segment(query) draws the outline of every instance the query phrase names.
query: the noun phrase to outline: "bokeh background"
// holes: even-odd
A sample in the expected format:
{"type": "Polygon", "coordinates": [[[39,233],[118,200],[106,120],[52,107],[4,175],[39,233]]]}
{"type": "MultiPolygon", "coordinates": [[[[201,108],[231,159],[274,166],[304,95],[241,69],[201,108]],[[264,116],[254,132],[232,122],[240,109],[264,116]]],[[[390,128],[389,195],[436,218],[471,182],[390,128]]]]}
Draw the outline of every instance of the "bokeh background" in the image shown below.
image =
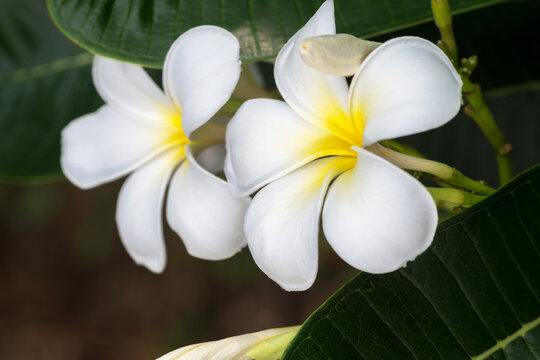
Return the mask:
{"type": "MultiPolygon", "coordinates": [[[[203,261],[188,256],[180,239],[165,226],[168,257],[168,266],[162,275],[155,275],[133,263],[121,245],[114,222],[115,202],[122,180],[84,192],[61,178],[42,179],[33,185],[20,185],[13,179],[5,179],[0,187],[0,359],[151,359],[184,345],[270,328],[299,324],[329,296],[357,273],[337,257],[324,241],[320,242],[320,271],[315,285],[307,291],[298,293],[285,292],[265,276],[255,265],[246,249],[229,260],[218,262],[203,261]]],[[[488,78],[486,96],[497,121],[514,147],[515,168],[518,173],[540,162],[540,85],[532,80],[502,87],[496,82],[489,85],[489,55],[480,61],[480,80],[488,78]]],[[[472,178],[483,179],[497,186],[496,166],[491,148],[472,120],[461,114],[446,127],[402,140],[414,146],[429,158],[453,165],[472,178]]],[[[18,127],[6,118],[39,116],[44,111],[62,114],[67,106],[76,114],[77,105],[48,101],[46,90],[50,84],[44,83],[32,89],[36,100],[23,109],[24,113],[15,113],[18,97],[2,88],[0,94],[0,156],[4,156],[17,139],[29,139],[22,128],[14,133],[20,138],[1,136],[18,127]]],[[[40,38],[11,52],[20,58],[12,60],[1,57],[0,72],[12,71],[14,60],[23,68],[48,59],[42,46],[71,55],[81,52],[59,33],[52,31],[44,43],[40,38]]],[[[30,20],[1,18],[4,6],[0,11],[0,52],[14,46],[9,35],[30,20]]],[[[51,30],[53,26],[42,4],[25,10],[33,11],[30,26],[51,30]]],[[[83,67],[69,80],[81,88],[89,85],[89,68],[83,67]]],[[[430,34],[434,24],[426,24],[384,37],[406,34],[430,34]]],[[[38,142],[27,158],[38,165],[40,152],[47,151],[38,142]]],[[[100,105],[94,94],[89,98],[81,98],[80,102],[95,109],[100,105]]],[[[43,123],[43,131],[59,131],[63,125],[43,123]]],[[[474,17],[474,12],[456,18],[458,41],[460,20],[467,24],[466,16],[474,17]]],[[[4,158],[2,164],[16,165],[26,159],[4,158]]],[[[526,52],[537,57],[537,44],[532,42],[526,52]]],[[[519,61],[510,56],[507,66],[519,66],[519,61]]],[[[0,76],[0,86],[7,81],[0,76]]],[[[495,49],[492,56],[501,54],[495,49]]]]}

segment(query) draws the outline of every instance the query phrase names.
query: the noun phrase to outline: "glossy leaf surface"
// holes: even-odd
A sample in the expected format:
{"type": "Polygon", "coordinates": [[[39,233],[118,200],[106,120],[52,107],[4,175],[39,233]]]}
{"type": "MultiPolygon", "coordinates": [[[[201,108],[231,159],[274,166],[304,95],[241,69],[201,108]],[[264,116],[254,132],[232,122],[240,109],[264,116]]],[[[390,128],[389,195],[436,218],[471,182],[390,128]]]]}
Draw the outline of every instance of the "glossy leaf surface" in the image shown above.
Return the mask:
{"type": "Polygon", "coordinates": [[[90,74],[91,54],[82,51],[63,37],[50,21],[44,2],[29,0],[21,0],[14,3],[8,0],[0,0],[0,93],[0,181],[15,182],[35,182],[59,177],[60,131],[71,120],[85,113],[93,111],[97,108],[101,101],[94,89],[90,74]]]}
{"type": "MultiPolygon", "coordinates": [[[[245,0],[231,1],[209,0],[182,0],[157,1],[135,0],[101,0],[89,1],[67,0],[48,0],[49,9],[54,20],[66,35],[82,46],[96,53],[131,62],[157,67],[161,67],[167,49],[180,34],[193,27],[203,24],[218,25],[231,31],[240,39],[243,59],[251,61],[275,56],[283,44],[312,16],[323,1],[299,0],[245,0]]],[[[426,0],[387,0],[383,1],[361,0],[335,0],[338,31],[364,37],[370,37],[432,20],[430,2],[426,0]]],[[[463,12],[501,2],[503,0],[452,0],[451,5],[455,13],[463,12]]]]}

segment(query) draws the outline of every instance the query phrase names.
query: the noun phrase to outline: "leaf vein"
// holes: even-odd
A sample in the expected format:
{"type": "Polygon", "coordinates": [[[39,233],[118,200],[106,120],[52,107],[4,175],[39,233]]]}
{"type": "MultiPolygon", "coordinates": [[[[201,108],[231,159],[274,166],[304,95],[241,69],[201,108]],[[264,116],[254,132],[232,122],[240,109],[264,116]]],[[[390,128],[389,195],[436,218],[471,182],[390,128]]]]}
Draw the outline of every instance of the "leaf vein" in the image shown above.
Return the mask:
{"type": "Polygon", "coordinates": [[[510,256],[516,268],[519,272],[523,278],[523,279],[535,297],[538,302],[540,302],[540,299],[534,288],[530,283],[528,278],[523,271],[523,270],[508,247],[504,237],[502,235],[499,228],[498,227],[491,214],[488,209],[487,213],[490,220],[494,228],[502,242],[507,252],[510,256]]]}
{"type": "Polygon", "coordinates": [[[520,323],[519,318],[515,310],[509,301],[505,294],[501,289],[493,276],[493,275],[484,258],[478,248],[476,243],[473,239],[468,233],[462,223],[458,223],[459,226],[468,239],[473,245],[473,247],[478,256],[487,272],[489,277],[491,281],[494,285],[508,307],[511,311],[515,318],[516,322],[520,323]]]}
{"type": "Polygon", "coordinates": [[[464,297],[467,299],[471,308],[474,312],[477,317],[484,326],[487,331],[493,340],[496,343],[496,338],[486,323],[484,319],[479,312],[475,305],[470,298],[458,279],[455,274],[453,274],[447,266],[442,260],[440,256],[434,251],[432,252],[438,260],[449,274],[459,288],[464,297]]]}

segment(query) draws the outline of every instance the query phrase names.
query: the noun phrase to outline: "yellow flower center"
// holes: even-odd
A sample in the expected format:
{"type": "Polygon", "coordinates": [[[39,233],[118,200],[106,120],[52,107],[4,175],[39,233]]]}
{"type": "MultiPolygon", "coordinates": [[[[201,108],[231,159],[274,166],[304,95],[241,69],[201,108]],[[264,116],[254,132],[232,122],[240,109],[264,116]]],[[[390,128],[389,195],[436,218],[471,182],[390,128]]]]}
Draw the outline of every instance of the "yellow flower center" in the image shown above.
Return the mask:
{"type": "Polygon", "coordinates": [[[362,114],[361,107],[355,107],[352,118],[344,111],[335,96],[329,93],[320,95],[322,95],[317,103],[318,105],[316,111],[319,118],[315,121],[316,125],[326,130],[349,143],[349,147],[353,145],[360,147],[363,145],[363,134],[365,126],[365,122],[362,114]]]}
{"type": "Polygon", "coordinates": [[[179,111],[166,110],[164,116],[166,120],[166,123],[170,125],[170,133],[169,137],[165,140],[163,145],[168,146],[180,145],[184,145],[184,146],[190,142],[183,130],[182,125],[181,116],[181,112],[179,111]]]}

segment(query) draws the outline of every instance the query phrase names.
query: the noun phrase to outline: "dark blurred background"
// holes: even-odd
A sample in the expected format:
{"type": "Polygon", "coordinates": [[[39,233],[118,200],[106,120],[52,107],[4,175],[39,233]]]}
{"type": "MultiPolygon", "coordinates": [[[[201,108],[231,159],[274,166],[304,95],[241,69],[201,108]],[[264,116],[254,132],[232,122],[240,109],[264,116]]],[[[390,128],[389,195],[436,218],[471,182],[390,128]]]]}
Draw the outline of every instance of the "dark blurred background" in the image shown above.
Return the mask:
{"type": "MultiPolygon", "coordinates": [[[[226,261],[216,262],[203,261],[188,256],[179,238],[165,226],[168,257],[168,264],[163,274],[156,275],[134,264],[121,245],[114,222],[115,203],[122,180],[84,192],[64,180],[44,183],[43,178],[38,185],[0,185],[0,359],[152,359],[181,346],[269,328],[299,324],[329,296],[357,273],[335,255],[324,241],[320,242],[319,274],[314,286],[306,292],[287,293],[271,281],[256,267],[247,250],[226,261]]],[[[481,56],[477,79],[488,85],[486,95],[497,121],[514,147],[515,172],[520,172],[540,162],[540,85],[526,72],[521,73],[518,84],[509,83],[500,67],[492,68],[497,62],[508,61],[501,66],[519,67],[519,56],[537,56],[536,43],[529,43],[523,54],[503,57],[497,43],[500,38],[489,37],[481,43],[489,51],[481,56]]],[[[453,165],[472,178],[487,180],[492,185],[497,186],[497,170],[492,150],[472,120],[461,114],[445,127],[403,140],[430,158],[453,165]]],[[[40,164],[41,145],[9,119],[23,115],[7,113],[4,105],[0,110],[0,135],[13,130],[13,136],[0,138],[1,153],[15,142],[25,140],[31,145],[35,142],[27,159],[0,159],[3,168],[15,169],[20,162],[40,164]]],[[[38,46],[11,52],[20,55],[21,67],[34,65],[34,61],[50,61],[38,46]]],[[[55,32],[45,43],[68,56],[81,52],[55,32]]],[[[433,24],[424,24],[383,38],[406,34],[421,35],[436,41],[433,24]]],[[[455,18],[458,41],[471,32],[466,16],[476,16],[472,12],[455,18]]],[[[66,81],[78,84],[85,79],[89,82],[89,70],[87,66],[76,70],[75,77],[58,83],[65,86],[63,95],[68,95],[66,81]]],[[[42,7],[36,6],[37,16],[31,20],[38,29],[51,25],[42,7]]],[[[1,18],[3,7],[0,11],[0,50],[10,44],[5,20],[1,18]]],[[[20,98],[17,83],[9,90],[0,89],[0,100],[20,98]]],[[[48,102],[48,108],[39,111],[52,111],[56,114],[64,109],[65,103],[48,102]]],[[[33,92],[47,96],[48,83],[37,84],[33,92]]],[[[64,124],[55,122],[54,129],[44,122],[43,131],[59,131],[64,124]]],[[[13,70],[9,62],[0,63],[0,73],[13,70]]],[[[80,98],[88,106],[98,107],[95,99],[80,98]]],[[[471,55],[473,50],[465,47],[462,55],[471,55]]],[[[36,111],[37,107],[28,106],[20,111],[36,111]]],[[[503,7],[494,7],[498,13],[508,11],[503,7]]]]}
{"type": "Polygon", "coordinates": [[[0,359],[151,359],[183,345],[270,328],[299,324],[330,295],[356,273],[326,250],[321,254],[320,272],[316,285],[308,291],[299,293],[286,293],[258,270],[246,249],[228,261],[212,262],[199,260],[189,256],[179,238],[172,231],[167,231],[168,266],[162,275],[156,275],[134,264],[121,245],[114,223],[114,209],[120,182],[103,186],[93,190],[81,191],[65,181],[48,185],[28,187],[0,186],[0,333],[0,359]]]}

